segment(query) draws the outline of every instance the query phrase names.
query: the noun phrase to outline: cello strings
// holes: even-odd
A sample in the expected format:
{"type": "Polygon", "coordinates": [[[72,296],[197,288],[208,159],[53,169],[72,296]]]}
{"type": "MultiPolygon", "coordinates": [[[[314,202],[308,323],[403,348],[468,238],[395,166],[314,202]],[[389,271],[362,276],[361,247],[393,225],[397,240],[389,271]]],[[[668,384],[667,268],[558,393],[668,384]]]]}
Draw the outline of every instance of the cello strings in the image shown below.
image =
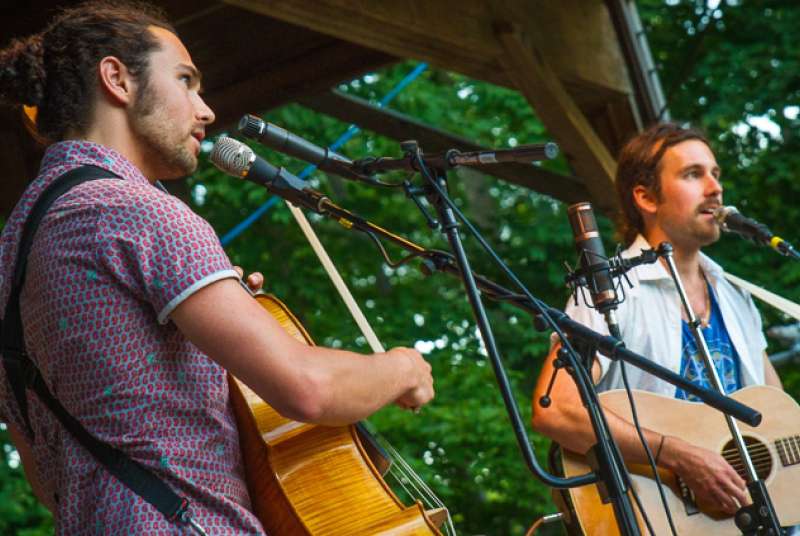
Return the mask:
{"type": "Polygon", "coordinates": [[[456,534],[453,522],[448,509],[445,505],[419,475],[411,467],[408,463],[392,445],[385,441],[383,437],[378,438],[382,442],[392,458],[397,462],[397,471],[405,475],[409,482],[417,490],[418,496],[427,508],[442,508],[447,514],[444,525],[446,534],[456,534]]]}

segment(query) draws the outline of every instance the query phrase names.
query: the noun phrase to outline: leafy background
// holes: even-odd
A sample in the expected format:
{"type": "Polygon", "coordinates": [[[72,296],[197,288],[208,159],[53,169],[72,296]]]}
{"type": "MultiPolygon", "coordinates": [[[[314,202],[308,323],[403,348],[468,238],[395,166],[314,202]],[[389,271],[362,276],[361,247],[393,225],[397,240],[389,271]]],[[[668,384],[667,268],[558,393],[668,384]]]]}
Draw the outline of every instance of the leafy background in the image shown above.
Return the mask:
{"type": "MultiPolygon", "coordinates": [[[[387,268],[368,239],[325,219],[314,226],[386,346],[415,345],[430,359],[436,379],[437,399],[418,416],[387,407],[370,420],[396,446],[450,508],[460,534],[522,535],[536,517],[554,510],[548,490],[531,476],[520,456],[491,369],[477,339],[474,322],[458,281],[445,275],[423,276],[415,262],[395,269],[387,268]]],[[[700,125],[710,137],[722,168],[726,199],[781,233],[800,228],[800,212],[793,209],[800,187],[795,177],[800,159],[797,134],[800,99],[800,47],[794,37],[800,24],[800,7],[795,1],[639,0],[638,5],[674,119],[700,125]]],[[[451,179],[452,196],[532,291],[551,304],[562,305],[566,299],[562,262],[575,260],[564,205],[549,198],[472,172],[457,172],[451,179]]],[[[367,351],[366,345],[282,202],[225,248],[235,263],[264,272],[269,290],[284,299],[321,344],[367,351]]],[[[503,147],[549,140],[548,133],[518,93],[439,69],[429,69],[391,103],[392,108],[485,145],[503,147]]],[[[415,206],[400,193],[386,193],[315,172],[312,182],[338,203],[426,247],[446,248],[444,238],[428,229],[415,206]]],[[[530,419],[530,394],[548,344],[547,335],[533,331],[529,317],[517,310],[488,302],[489,315],[525,421],[530,419]]],[[[223,235],[269,198],[265,190],[224,177],[205,162],[188,184],[193,207],[223,235]]],[[[32,496],[4,430],[0,434],[0,534],[52,534],[52,519],[32,496]]],[[[709,250],[728,270],[796,301],[800,267],[770,252],[727,236],[709,250]]],[[[347,125],[294,104],[268,113],[265,118],[324,146],[347,129],[347,125]]],[[[410,60],[341,84],[342,90],[376,102],[417,64],[410,60]]],[[[400,154],[397,143],[363,131],[339,150],[350,157],[400,154]]],[[[475,269],[497,281],[507,282],[471,239],[465,243],[475,269]]],[[[778,369],[787,389],[796,396],[800,390],[800,373],[795,362],[778,369]]],[[[303,164],[257,148],[268,159],[298,173],[303,164]]],[[[530,438],[541,460],[549,442],[530,431],[530,438]]],[[[779,313],[763,308],[766,325],[788,323],[779,313]]],[[[611,224],[603,219],[601,224],[611,250],[611,224]]],[[[545,164],[560,172],[568,171],[564,161],[545,164]]],[[[784,349],[773,340],[770,353],[784,349]]],[[[394,259],[402,253],[390,248],[394,259]]]]}

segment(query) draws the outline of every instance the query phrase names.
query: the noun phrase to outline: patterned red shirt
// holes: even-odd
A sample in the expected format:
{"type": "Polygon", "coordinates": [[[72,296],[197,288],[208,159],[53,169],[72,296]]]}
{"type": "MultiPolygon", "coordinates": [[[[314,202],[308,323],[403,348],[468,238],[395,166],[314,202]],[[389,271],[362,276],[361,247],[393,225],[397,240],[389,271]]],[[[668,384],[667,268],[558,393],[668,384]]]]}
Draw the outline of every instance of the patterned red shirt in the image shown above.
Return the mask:
{"type": "MultiPolygon", "coordinates": [[[[91,433],[145,465],[191,501],[194,518],[211,534],[262,534],[264,529],[250,511],[236,428],[229,400],[225,371],[188,341],[168,318],[175,307],[195,291],[219,279],[237,277],[212,228],[180,200],[154,187],[122,154],[90,142],[70,141],[54,144],[47,151],[38,177],[32,182],[11,215],[0,238],[0,311],[4,311],[22,226],[39,194],[65,171],[90,163],[113,172],[125,180],[103,179],[86,182],[72,189],[53,205],[39,227],[31,250],[21,305],[27,348],[55,396],[91,433]]],[[[189,534],[188,529],[168,522],[160,513],[106,472],[63,428],[31,392],[27,395],[34,434],[33,450],[42,483],[57,499],[56,525],[58,534],[189,534]]],[[[24,427],[3,370],[0,366],[0,419],[24,427]]]]}

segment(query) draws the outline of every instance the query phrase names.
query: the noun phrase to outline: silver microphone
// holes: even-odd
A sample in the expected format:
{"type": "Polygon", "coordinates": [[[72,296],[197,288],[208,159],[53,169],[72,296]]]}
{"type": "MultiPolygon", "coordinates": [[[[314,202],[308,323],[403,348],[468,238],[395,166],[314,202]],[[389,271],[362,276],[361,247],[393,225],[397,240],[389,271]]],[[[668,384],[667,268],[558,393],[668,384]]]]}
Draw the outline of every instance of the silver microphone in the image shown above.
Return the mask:
{"type": "Polygon", "coordinates": [[[292,174],[282,167],[275,167],[264,159],[256,155],[252,149],[237,140],[223,136],[216,141],[209,158],[211,162],[219,169],[225,173],[256,183],[263,186],[272,193],[298,206],[302,206],[315,211],[321,211],[322,204],[327,201],[327,197],[309,187],[306,182],[292,174]]]}

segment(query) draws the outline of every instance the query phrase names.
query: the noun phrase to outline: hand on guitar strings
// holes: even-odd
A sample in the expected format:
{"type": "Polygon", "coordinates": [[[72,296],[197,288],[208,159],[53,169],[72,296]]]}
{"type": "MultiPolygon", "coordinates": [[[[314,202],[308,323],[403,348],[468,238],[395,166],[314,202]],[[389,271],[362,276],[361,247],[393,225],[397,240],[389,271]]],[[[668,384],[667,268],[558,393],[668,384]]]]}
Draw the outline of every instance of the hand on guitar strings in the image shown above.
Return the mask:
{"type": "Polygon", "coordinates": [[[256,292],[262,290],[264,282],[264,277],[262,273],[258,272],[254,272],[248,275],[247,278],[244,278],[244,272],[243,268],[238,266],[234,266],[234,270],[239,274],[239,276],[251,291],[256,292]]]}
{"type": "Polygon", "coordinates": [[[693,445],[674,436],[666,436],[661,457],[661,465],[677,474],[694,493],[696,502],[703,510],[710,509],[733,516],[740,507],[751,502],[746,489],[746,483],[731,465],[718,453],[693,445]]]}

